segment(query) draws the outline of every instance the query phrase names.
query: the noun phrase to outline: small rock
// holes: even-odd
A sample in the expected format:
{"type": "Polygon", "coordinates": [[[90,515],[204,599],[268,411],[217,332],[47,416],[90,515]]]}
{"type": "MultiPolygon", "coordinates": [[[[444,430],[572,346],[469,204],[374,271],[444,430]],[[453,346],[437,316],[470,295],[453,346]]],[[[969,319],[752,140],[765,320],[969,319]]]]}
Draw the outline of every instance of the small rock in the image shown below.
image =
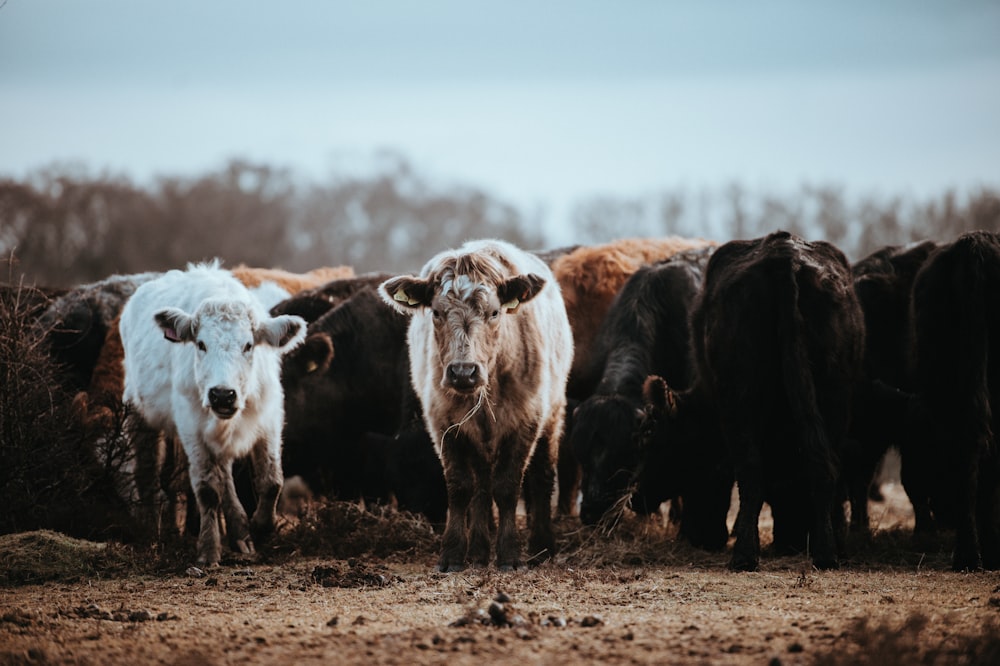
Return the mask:
{"type": "Polygon", "coordinates": [[[358,615],[352,623],[353,626],[360,626],[366,624],[367,621],[365,617],[361,615],[358,615]]]}
{"type": "Polygon", "coordinates": [[[153,617],[152,613],[147,610],[143,610],[139,611],[133,611],[129,613],[128,618],[129,622],[144,622],[151,621],[153,617]]]}
{"type": "Polygon", "coordinates": [[[804,652],[804,648],[799,642],[795,642],[790,644],[788,648],[788,653],[800,653],[804,652]]]}
{"type": "Polygon", "coordinates": [[[337,626],[339,622],[339,616],[335,616],[331,618],[331,619],[327,621],[326,626],[331,627],[337,626]]]}
{"type": "Polygon", "coordinates": [[[488,613],[493,623],[498,626],[505,626],[509,623],[504,605],[496,601],[492,601],[488,609],[488,613]]]}
{"type": "Polygon", "coordinates": [[[195,566],[187,567],[186,572],[185,572],[187,576],[197,578],[201,578],[205,576],[205,572],[201,569],[195,566]]]}
{"type": "Polygon", "coordinates": [[[506,593],[500,590],[494,598],[494,601],[502,603],[508,603],[512,600],[510,596],[506,593]]]}
{"type": "Polygon", "coordinates": [[[581,627],[594,627],[599,626],[604,624],[603,619],[598,615],[588,615],[583,618],[580,622],[581,627]]]}
{"type": "Polygon", "coordinates": [[[159,621],[166,621],[172,619],[169,613],[167,612],[161,612],[156,616],[156,620],[159,621]]]}

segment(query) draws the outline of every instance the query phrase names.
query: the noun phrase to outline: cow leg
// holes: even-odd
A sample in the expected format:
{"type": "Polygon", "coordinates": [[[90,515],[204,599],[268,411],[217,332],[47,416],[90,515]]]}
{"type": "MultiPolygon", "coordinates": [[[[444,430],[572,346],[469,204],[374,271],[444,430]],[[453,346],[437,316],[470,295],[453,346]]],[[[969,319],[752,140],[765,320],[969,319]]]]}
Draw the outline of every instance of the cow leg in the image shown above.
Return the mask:
{"type": "Polygon", "coordinates": [[[529,531],[529,556],[528,565],[533,566],[541,563],[552,557],[555,551],[555,540],[552,528],[551,507],[551,499],[555,484],[555,461],[556,453],[553,439],[544,435],[539,439],[527,468],[524,480],[526,507],[529,531]]]}
{"type": "Polygon", "coordinates": [[[225,491],[222,502],[222,506],[226,521],[227,538],[230,546],[234,551],[245,554],[254,553],[254,546],[250,536],[250,529],[246,513],[238,497],[236,490],[232,472],[232,459],[226,463],[219,466],[221,470],[225,484],[225,491]]]}
{"type": "Polygon", "coordinates": [[[956,520],[956,538],[952,568],[957,571],[975,571],[982,567],[978,532],[976,523],[977,509],[977,501],[979,492],[978,483],[977,462],[975,454],[967,453],[961,462],[963,466],[960,471],[960,483],[955,485],[959,493],[956,520]]]}
{"type": "Polygon", "coordinates": [[[505,436],[497,445],[497,457],[494,469],[494,498],[496,502],[498,513],[497,546],[497,568],[501,570],[515,570],[523,566],[521,555],[521,547],[516,526],[516,511],[529,450],[527,443],[516,434],[505,436]]]}
{"type": "Polygon", "coordinates": [[[138,506],[133,506],[138,523],[138,529],[145,539],[154,541],[160,537],[161,518],[160,514],[161,490],[159,483],[163,457],[163,440],[159,431],[151,427],[134,407],[129,407],[124,426],[127,439],[135,457],[134,476],[133,482],[138,506]]]}
{"type": "Polygon", "coordinates": [[[814,481],[811,497],[812,511],[812,526],[809,537],[812,562],[817,569],[830,569],[838,567],[837,545],[833,525],[834,483],[832,479],[824,478],[817,474],[814,481]]]}
{"type": "Polygon", "coordinates": [[[257,503],[250,524],[250,529],[253,539],[261,543],[275,531],[277,516],[277,505],[283,484],[283,476],[280,457],[280,436],[273,436],[257,442],[251,451],[251,459],[257,503]]]}
{"type": "Polygon", "coordinates": [[[1000,472],[997,468],[996,455],[992,455],[988,459],[980,461],[980,476],[979,485],[978,512],[977,516],[982,553],[983,567],[988,570],[995,570],[1000,569],[1000,472]]]}
{"type": "Polygon", "coordinates": [[[221,558],[221,546],[219,524],[219,514],[227,484],[222,466],[206,451],[200,445],[195,449],[186,446],[189,459],[189,471],[200,515],[200,527],[197,545],[197,563],[201,566],[210,566],[217,565],[221,558]]]}
{"type": "Polygon", "coordinates": [[[477,456],[471,461],[473,470],[474,486],[470,508],[467,515],[468,544],[467,551],[467,558],[473,566],[482,567],[488,566],[491,558],[491,546],[492,536],[496,528],[493,515],[493,479],[488,460],[477,456]]]}
{"type": "Polygon", "coordinates": [[[558,448],[558,483],[559,489],[557,509],[560,516],[571,516],[578,514],[578,498],[580,491],[582,472],[581,467],[573,452],[568,439],[568,433],[564,433],[558,448]]]}
{"type": "Polygon", "coordinates": [[[459,436],[445,436],[442,445],[442,458],[448,502],[448,509],[445,528],[442,538],[442,549],[438,564],[438,570],[446,573],[464,570],[468,546],[467,519],[474,488],[474,474],[468,459],[472,445],[467,439],[459,436]]]}
{"type": "Polygon", "coordinates": [[[729,569],[737,571],[755,571],[759,568],[760,546],[758,523],[763,503],[763,473],[761,456],[756,444],[749,441],[742,442],[743,453],[736,465],[736,477],[739,493],[739,508],[734,528],[736,538],[732,557],[729,563],[729,569]]]}

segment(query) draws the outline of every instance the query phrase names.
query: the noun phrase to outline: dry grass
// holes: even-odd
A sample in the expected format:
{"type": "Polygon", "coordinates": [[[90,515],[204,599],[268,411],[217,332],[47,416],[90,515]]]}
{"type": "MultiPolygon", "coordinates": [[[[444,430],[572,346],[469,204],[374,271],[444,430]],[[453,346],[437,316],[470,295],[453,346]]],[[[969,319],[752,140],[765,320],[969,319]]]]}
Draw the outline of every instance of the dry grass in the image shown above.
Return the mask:
{"type": "Polygon", "coordinates": [[[132,571],[132,559],[129,552],[124,547],[113,544],[98,543],[69,537],[59,533],[45,530],[0,536],[0,584],[8,585],[32,584],[49,581],[63,581],[70,582],[89,577],[105,577],[132,571]]]}

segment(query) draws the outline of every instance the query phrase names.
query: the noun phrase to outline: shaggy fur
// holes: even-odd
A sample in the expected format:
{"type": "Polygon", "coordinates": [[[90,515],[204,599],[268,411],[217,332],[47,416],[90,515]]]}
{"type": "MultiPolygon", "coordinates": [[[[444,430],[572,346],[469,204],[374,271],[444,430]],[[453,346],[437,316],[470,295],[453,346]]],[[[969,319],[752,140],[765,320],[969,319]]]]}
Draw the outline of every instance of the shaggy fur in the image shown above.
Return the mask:
{"type": "Polygon", "coordinates": [[[559,288],[547,266],[537,257],[502,241],[482,240],[436,255],[424,266],[419,277],[404,276],[388,280],[379,287],[381,297],[395,310],[413,316],[407,334],[412,382],[422,406],[427,429],[442,461],[448,496],[448,514],[438,567],[443,571],[459,570],[470,561],[481,566],[490,562],[494,501],[498,507],[499,523],[496,532],[496,564],[501,569],[518,568],[523,562],[514,521],[523,478],[525,502],[529,516],[529,547],[533,561],[550,557],[554,549],[550,505],[554,483],[556,450],[564,424],[567,379],[572,359],[572,335],[559,288]]]}

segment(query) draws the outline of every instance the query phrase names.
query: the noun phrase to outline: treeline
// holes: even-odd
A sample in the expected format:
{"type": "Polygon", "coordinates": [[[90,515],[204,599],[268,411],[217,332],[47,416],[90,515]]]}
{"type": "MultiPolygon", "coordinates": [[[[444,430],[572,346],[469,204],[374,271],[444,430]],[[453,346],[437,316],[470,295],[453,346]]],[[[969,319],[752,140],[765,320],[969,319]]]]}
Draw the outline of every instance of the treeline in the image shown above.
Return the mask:
{"type": "Polygon", "coordinates": [[[0,281],[7,281],[9,272],[23,277],[26,283],[64,288],[115,274],[182,268],[187,262],[220,257],[226,266],[247,265],[302,271],[325,265],[351,265],[358,272],[373,270],[418,270],[432,253],[476,236],[499,236],[528,248],[540,248],[545,238],[519,211],[474,188],[432,186],[401,159],[387,159],[372,176],[334,178],[324,185],[300,184],[287,171],[236,159],[219,171],[193,178],[165,177],[143,188],[123,177],[94,177],[68,167],[55,166],[34,172],[23,182],[0,178],[0,260],[14,260],[13,267],[0,273],[0,281]]]}
{"type": "Polygon", "coordinates": [[[390,156],[366,176],[332,175],[327,183],[303,183],[286,170],[235,159],[216,172],[194,177],[162,177],[143,187],[122,176],[94,175],[64,165],[40,169],[21,181],[0,178],[0,261],[15,261],[12,269],[0,271],[0,282],[23,275],[26,283],[67,287],[115,274],[179,268],[189,262],[220,256],[229,267],[240,263],[302,271],[324,265],[350,265],[358,270],[416,271],[431,254],[473,237],[498,236],[532,250],[573,243],[595,243],[628,236],[694,235],[723,241],[758,236],[780,228],[813,239],[829,239],[855,260],[882,246],[924,239],[949,240],[971,228],[1000,231],[1000,195],[989,187],[962,194],[953,190],[923,201],[905,196],[851,198],[842,188],[805,186],[784,195],[751,192],[738,185],[693,191],[676,189],[633,198],[593,197],[578,202],[569,213],[569,238],[545,233],[540,212],[527,213],[474,187],[433,185],[400,156],[390,156]]]}
{"type": "Polygon", "coordinates": [[[784,229],[808,239],[824,239],[837,245],[854,261],[885,245],[929,239],[947,242],[966,231],[977,229],[1000,231],[1000,191],[984,187],[963,194],[951,189],[926,200],[905,196],[851,196],[841,187],[805,185],[786,195],[753,192],[736,184],[717,189],[667,191],[638,198],[594,197],[578,204],[570,215],[580,243],[601,242],[613,231],[617,237],[666,235],[701,236],[723,241],[739,238],[754,238],[778,229],[784,229]]]}

